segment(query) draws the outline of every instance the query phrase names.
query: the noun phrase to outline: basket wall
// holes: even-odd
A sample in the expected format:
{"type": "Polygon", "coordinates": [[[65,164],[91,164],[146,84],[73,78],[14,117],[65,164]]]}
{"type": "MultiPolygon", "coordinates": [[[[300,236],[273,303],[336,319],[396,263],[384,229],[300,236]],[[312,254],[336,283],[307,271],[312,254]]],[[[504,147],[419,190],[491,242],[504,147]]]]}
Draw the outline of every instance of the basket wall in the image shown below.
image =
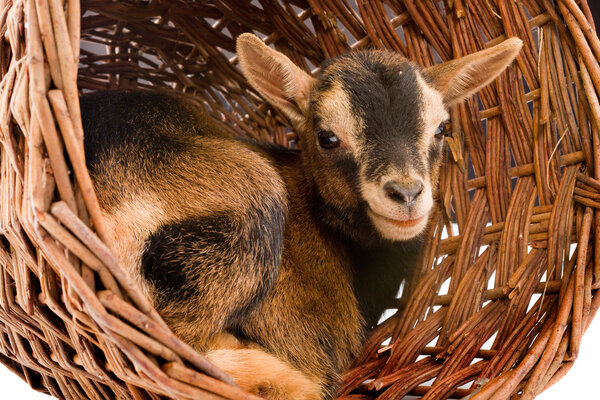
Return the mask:
{"type": "Polygon", "coordinates": [[[1,12],[0,167],[0,360],[35,388],[65,399],[250,398],[193,350],[175,338],[103,244],[106,233],[84,161],[78,93],[119,89],[174,90],[186,93],[206,109],[222,127],[237,134],[294,146],[296,138],[284,117],[269,106],[248,86],[237,67],[234,52],[235,36],[251,30],[310,72],[326,58],[368,47],[392,49],[425,66],[473,52],[517,35],[526,43],[514,66],[465,104],[453,109],[446,164],[441,177],[441,194],[421,260],[419,280],[411,284],[411,294],[389,305],[402,310],[381,324],[344,378],[340,399],[398,399],[410,394],[433,400],[467,396],[477,390],[473,399],[531,398],[565,374],[577,356],[581,337],[600,304],[600,267],[600,104],[600,45],[586,1],[565,0],[450,0],[442,1],[386,0],[289,0],[149,1],[3,0],[1,12]]]}

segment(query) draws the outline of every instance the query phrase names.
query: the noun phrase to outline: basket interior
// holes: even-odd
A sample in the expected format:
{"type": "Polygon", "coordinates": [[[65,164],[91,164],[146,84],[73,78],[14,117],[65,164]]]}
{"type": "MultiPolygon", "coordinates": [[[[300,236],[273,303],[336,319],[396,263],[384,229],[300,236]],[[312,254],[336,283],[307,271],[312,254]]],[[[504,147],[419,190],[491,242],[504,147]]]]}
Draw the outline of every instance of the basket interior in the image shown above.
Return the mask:
{"type": "MultiPolygon", "coordinates": [[[[79,56],[77,87],[80,92],[127,89],[183,92],[206,109],[221,127],[238,135],[294,147],[298,139],[283,115],[265,103],[241,76],[234,53],[236,36],[250,30],[313,74],[324,59],[364,48],[389,48],[426,67],[482,49],[515,35],[526,43],[515,64],[494,82],[451,112],[452,137],[447,139],[446,161],[440,179],[440,196],[419,265],[419,275],[393,301],[353,367],[345,375],[339,397],[349,399],[397,399],[409,394],[430,399],[460,398],[481,389],[478,398],[505,398],[516,393],[529,399],[564,374],[578,351],[580,338],[599,304],[600,253],[598,243],[600,196],[600,157],[597,91],[600,86],[594,33],[581,33],[593,24],[586,2],[531,0],[510,3],[498,0],[410,1],[296,0],[286,1],[97,1],[65,2],[65,19],[74,59],[79,56]]],[[[0,258],[6,266],[1,273],[0,359],[35,387],[62,398],[194,398],[200,389],[237,399],[222,386],[212,390],[185,373],[207,367],[166,332],[149,306],[128,284],[98,240],[83,240],[94,214],[83,194],[80,176],[65,178],[72,186],[76,217],[60,207],[59,201],[69,203],[60,187],[58,165],[51,156],[42,112],[35,108],[35,66],[28,61],[31,79],[17,62],[36,49],[24,22],[36,15],[43,35],[46,11],[53,18],[53,6],[39,1],[36,7],[28,3],[6,3],[2,25],[9,39],[0,49],[3,70],[2,167],[2,240],[0,258]],[[74,234],[108,270],[91,266],[95,261],[80,254],[52,223],[74,234]],[[133,321],[142,311],[156,327],[138,341],[127,335],[143,331],[133,321]],[[36,155],[32,149],[43,144],[47,149],[36,155]],[[122,300],[112,294],[116,290],[124,293],[122,300]]],[[[55,88],[68,92],[64,71],[56,68],[46,36],[41,37],[46,64],[42,92],[55,88]]],[[[59,132],[68,148],[66,129],[57,117],[59,132]]],[[[54,23],[55,45],[59,49],[59,24],[54,23]]],[[[60,113],[49,93],[54,115],[60,113]]]]}

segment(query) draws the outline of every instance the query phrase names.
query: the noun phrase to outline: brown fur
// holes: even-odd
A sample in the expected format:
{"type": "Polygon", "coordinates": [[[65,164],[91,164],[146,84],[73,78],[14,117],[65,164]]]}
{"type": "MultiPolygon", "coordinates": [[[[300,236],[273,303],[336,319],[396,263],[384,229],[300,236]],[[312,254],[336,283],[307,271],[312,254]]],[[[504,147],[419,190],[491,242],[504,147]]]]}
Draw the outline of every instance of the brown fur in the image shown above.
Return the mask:
{"type": "MultiPolygon", "coordinates": [[[[358,352],[365,335],[409,273],[419,248],[418,236],[425,224],[407,228],[405,221],[426,220],[436,188],[443,143],[433,133],[447,115],[442,99],[447,90],[464,93],[472,87],[455,88],[443,79],[438,70],[422,70],[395,54],[376,52],[348,55],[323,66],[318,80],[311,77],[252,35],[241,35],[238,50],[243,71],[258,91],[289,117],[299,131],[302,153],[234,139],[213,128],[207,117],[178,97],[144,93],[102,93],[81,98],[88,164],[112,237],[112,246],[131,275],[136,278],[175,333],[201,351],[218,366],[232,375],[243,388],[274,400],[330,398],[334,394],[339,376],[358,352]],[[424,186],[413,205],[405,204],[381,189],[390,179],[403,187],[422,179],[424,186]],[[330,131],[342,140],[339,147],[327,150],[318,144],[320,131],[330,131]],[[387,87],[390,80],[402,87],[387,87]]],[[[482,82],[467,69],[460,82],[482,82]]]]}

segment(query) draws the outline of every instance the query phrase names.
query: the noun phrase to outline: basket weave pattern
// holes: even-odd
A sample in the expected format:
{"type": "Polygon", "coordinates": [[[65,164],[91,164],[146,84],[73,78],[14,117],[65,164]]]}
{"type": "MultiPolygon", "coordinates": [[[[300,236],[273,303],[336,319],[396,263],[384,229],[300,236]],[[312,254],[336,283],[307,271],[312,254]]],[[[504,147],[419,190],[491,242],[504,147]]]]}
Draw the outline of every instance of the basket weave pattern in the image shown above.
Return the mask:
{"type": "Polygon", "coordinates": [[[35,388],[65,399],[252,398],[171,333],[154,309],[120,267],[103,240],[107,235],[85,163],[78,97],[82,92],[119,89],[174,90],[187,93],[210,113],[222,128],[241,135],[291,146],[298,139],[283,116],[269,106],[248,86],[236,65],[235,37],[251,30],[309,72],[327,58],[368,47],[396,50],[424,67],[465,55],[515,35],[526,44],[513,67],[480,93],[451,112],[452,137],[448,139],[447,163],[442,171],[439,200],[419,265],[419,276],[391,307],[402,310],[381,324],[368,341],[362,354],[344,377],[340,399],[398,399],[408,394],[436,400],[475,394],[472,399],[532,398],[567,372],[578,354],[580,338],[600,305],[600,101],[600,45],[586,1],[562,0],[447,0],[442,2],[407,0],[296,0],[150,1],[4,0],[1,7],[0,85],[0,360],[35,388]]]}

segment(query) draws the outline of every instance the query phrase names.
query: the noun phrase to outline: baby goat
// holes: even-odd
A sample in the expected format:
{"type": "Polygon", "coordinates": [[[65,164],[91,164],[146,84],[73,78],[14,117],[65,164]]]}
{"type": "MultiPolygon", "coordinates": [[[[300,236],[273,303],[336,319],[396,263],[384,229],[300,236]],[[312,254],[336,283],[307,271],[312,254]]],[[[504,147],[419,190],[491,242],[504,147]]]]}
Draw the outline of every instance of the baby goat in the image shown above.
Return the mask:
{"type": "Polygon", "coordinates": [[[139,92],[99,93],[81,98],[88,166],[112,237],[112,246],[124,267],[137,280],[174,332],[199,350],[246,389],[271,399],[327,399],[335,393],[339,376],[359,350],[365,336],[410,273],[419,249],[419,235],[426,227],[436,191],[449,108],[490,82],[508,66],[521,48],[521,40],[513,38],[486,50],[424,70],[397,54],[384,51],[355,52],[324,62],[316,79],[303,72],[284,55],[268,47],[253,34],[240,35],[237,49],[242,70],[249,83],[266,99],[288,117],[298,133],[301,152],[233,138],[216,128],[200,111],[178,97],[139,92]]]}

